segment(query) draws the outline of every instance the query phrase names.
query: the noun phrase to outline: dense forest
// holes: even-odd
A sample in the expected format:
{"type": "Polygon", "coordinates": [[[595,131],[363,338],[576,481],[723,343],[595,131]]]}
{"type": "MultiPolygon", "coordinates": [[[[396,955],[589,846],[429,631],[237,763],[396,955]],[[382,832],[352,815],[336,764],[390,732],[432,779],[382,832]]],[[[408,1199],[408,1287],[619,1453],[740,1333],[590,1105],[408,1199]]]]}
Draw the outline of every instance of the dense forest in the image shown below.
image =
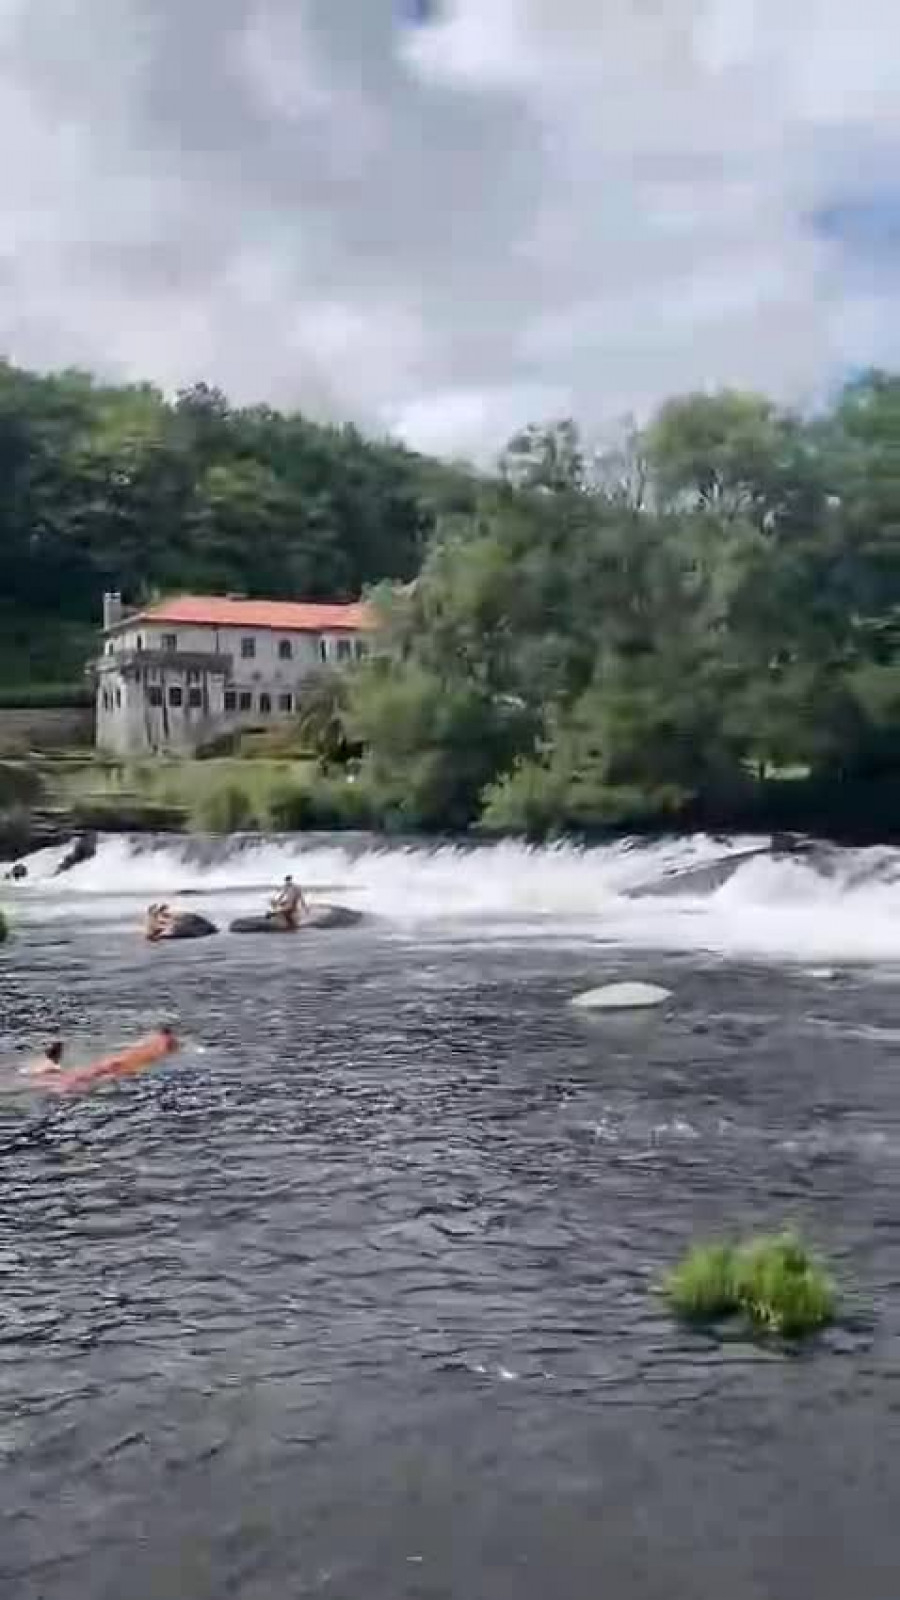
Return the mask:
{"type": "Polygon", "coordinates": [[[232,409],[220,391],[200,385],[169,401],[152,386],[107,386],[78,371],[41,377],[3,362],[0,366],[0,689],[21,681],[77,682],[94,643],[103,588],[117,588],[136,604],[158,592],[189,590],[319,598],[355,597],[374,579],[409,578],[418,570],[438,512],[472,503],[469,474],[417,456],[393,443],[367,441],[354,427],[325,427],[266,407],[232,409]]]}
{"type": "Polygon", "coordinates": [[[759,819],[831,827],[850,813],[878,834],[900,828],[900,378],[874,372],[847,386],[824,413],[803,418],[754,395],[730,392],[671,400],[642,431],[624,430],[617,448],[591,456],[571,422],[527,431],[513,441],[474,511],[443,518],[413,589],[383,596],[394,655],[358,677],[345,712],[351,732],[367,749],[360,780],[378,815],[416,826],[484,825],[530,832],[660,823],[664,818],[709,823],[759,819]]]}

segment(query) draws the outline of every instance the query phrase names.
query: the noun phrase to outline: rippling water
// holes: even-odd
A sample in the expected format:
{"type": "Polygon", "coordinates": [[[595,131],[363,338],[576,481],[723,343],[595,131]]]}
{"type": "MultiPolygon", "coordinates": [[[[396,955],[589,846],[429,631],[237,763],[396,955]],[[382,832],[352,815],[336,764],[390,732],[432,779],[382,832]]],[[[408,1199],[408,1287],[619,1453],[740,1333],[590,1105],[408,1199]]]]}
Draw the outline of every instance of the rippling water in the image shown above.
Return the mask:
{"type": "MultiPolygon", "coordinates": [[[[8,1065],[58,1029],[86,1056],[174,1016],[188,1042],[184,1054],[142,1079],[66,1104],[19,1092],[0,1098],[0,1592],[14,1600],[278,1600],[310,1595],[358,1600],[772,1600],[894,1600],[899,1566],[900,992],[893,955],[823,974],[773,953],[753,964],[699,940],[686,950],[687,907],[654,913],[682,926],[668,947],[640,922],[640,948],[547,902],[429,914],[401,860],[411,892],[354,932],[299,941],[236,939],[151,950],[136,937],[123,879],[35,888],[18,902],[19,937],[0,956],[0,1054],[8,1065]],[[654,1294],[660,1272],[697,1233],[790,1220],[808,1229],[851,1289],[846,1322],[805,1355],[678,1331],[654,1294]],[[617,1020],[583,1017],[566,1005],[577,990],[623,974],[649,976],[675,992],[664,1014],[617,1020]]],[[[185,868],[150,858],[133,893],[185,868]]],[[[230,877],[226,865],[197,905],[213,910],[230,877]]]]}

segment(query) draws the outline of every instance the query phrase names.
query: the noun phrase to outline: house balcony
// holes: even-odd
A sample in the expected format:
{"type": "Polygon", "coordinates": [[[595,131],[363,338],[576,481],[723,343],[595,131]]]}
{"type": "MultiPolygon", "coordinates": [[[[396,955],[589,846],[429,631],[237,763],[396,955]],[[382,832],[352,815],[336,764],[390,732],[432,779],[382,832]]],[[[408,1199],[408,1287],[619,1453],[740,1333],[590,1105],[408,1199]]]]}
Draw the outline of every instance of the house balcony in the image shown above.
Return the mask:
{"type": "Polygon", "coordinates": [[[107,652],[89,664],[86,672],[94,681],[101,680],[106,674],[117,673],[127,678],[138,679],[146,672],[158,672],[168,676],[182,677],[189,672],[226,678],[232,676],[233,656],[225,653],[137,649],[107,652]]]}

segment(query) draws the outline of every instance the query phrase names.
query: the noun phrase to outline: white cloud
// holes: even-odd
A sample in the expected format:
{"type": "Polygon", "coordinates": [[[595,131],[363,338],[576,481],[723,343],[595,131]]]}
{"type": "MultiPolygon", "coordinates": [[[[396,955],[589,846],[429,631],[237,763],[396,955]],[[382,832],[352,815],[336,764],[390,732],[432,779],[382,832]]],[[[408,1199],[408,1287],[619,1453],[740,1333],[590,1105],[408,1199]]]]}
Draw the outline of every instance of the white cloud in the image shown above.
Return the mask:
{"type": "Polygon", "coordinates": [[[590,426],[695,384],[746,383],[801,401],[855,362],[897,358],[898,297],[888,279],[864,294],[850,255],[814,230],[816,209],[896,184],[900,136],[900,14],[884,0],[792,0],[491,0],[444,0],[441,24],[403,32],[388,0],[94,0],[0,0],[0,130],[9,159],[0,173],[0,340],[21,362],[84,364],[176,385],[204,375],[246,400],[266,399],[375,426],[398,425],[419,446],[484,454],[522,422],[572,409],[590,426]]]}

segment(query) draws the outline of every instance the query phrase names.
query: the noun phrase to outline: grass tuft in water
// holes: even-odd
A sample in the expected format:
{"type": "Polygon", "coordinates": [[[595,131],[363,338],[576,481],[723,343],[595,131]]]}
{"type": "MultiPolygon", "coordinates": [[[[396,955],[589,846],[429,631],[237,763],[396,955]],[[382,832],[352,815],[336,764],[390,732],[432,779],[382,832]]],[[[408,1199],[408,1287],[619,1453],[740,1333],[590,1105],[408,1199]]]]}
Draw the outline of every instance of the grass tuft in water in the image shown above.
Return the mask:
{"type": "Polygon", "coordinates": [[[824,1327],[834,1320],[836,1308],[836,1292],[830,1277],[814,1259],[796,1235],[786,1233],[776,1236],[763,1236],[744,1246],[736,1255],[736,1289],[740,1306],[758,1326],[788,1337],[797,1337],[824,1327]]]}
{"type": "Polygon", "coordinates": [[[708,1323],[743,1314],[758,1329],[793,1338],[811,1333],[834,1321],[837,1297],[831,1279],[795,1234],[787,1232],[778,1235],[758,1237],[738,1246],[720,1243],[693,1247],[665,1280],[664,1291],[673,1312],[685,1321],[708,1323]]]}
{"type": "Polygon", "coordinates": [[[670,1305],[677,1315],[688,1321],[714,1321],[733,1314],[736,1309],[734,1271],[734,1249],[728,1244],[714,1244],[693,1246],[682,1261],[667,1277],[664,1288],[670,1305]]]}

